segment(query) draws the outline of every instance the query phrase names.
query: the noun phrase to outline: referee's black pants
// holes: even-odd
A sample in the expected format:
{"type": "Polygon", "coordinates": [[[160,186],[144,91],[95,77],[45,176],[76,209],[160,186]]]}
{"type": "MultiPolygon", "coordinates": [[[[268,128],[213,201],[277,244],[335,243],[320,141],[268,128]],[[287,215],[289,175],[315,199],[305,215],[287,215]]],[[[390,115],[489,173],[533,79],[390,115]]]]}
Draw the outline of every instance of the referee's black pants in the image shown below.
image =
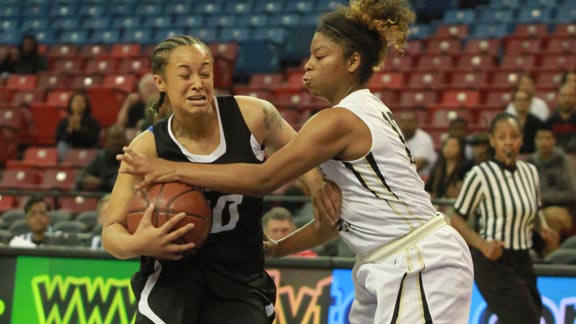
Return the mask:
{"type": "Polygon", "coordinates": [[[542,311],[542,300],[536,285],[536,277],[528,250],[504,250],[502,257],[495,261],[490,261],[477,249],[471,248],[474,265],[474,275],[477,286],[491,311],[497,315],[501,324],[539,324],[542,311]]]}

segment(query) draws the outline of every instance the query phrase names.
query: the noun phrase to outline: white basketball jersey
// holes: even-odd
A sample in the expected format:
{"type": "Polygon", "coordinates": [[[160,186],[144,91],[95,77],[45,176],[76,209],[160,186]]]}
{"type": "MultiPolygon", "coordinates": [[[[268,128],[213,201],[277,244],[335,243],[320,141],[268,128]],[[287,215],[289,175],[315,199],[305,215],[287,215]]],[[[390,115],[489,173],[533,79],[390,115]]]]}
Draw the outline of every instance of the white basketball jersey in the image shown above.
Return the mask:
{"type": "Polygon", "coordinates": [[[364,253],[372,249],[386,244],[407,234],[433,218],[436,214],[429,195],[424,189],[424,183],[416,171],[416,167],[399,129],[393,119],[391,111],[375,96],[367,88],[350,94],[334,107],[347,108],[361,119],[369,128],[372,136],[372,145],[370,151],[362,158],[352,161],[329,160],[323,163],[320,167],[326,178],[336,183],[342,191],[342,213],[340,223],[340,236],[355,253],[364,253]]]}

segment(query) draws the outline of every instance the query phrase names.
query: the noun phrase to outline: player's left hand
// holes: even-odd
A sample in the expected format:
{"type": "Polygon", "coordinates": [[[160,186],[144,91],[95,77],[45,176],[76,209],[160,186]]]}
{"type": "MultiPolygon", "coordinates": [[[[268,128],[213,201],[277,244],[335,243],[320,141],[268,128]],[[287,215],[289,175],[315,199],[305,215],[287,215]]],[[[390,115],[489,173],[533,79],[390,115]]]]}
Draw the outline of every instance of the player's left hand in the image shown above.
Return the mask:
{"type": "Polygon", "coordinates": [[[135,152],[130,147],[123,147],[124,154],[117,154],[116,159],[125,162],[129,167],[120,169],[118,172],[143,177],[143,181],[136,185],[136,189],[140,189],[145,187],[150,184],[155,183],[172,182],[177,180],[176,168],[172,166],[172,162],[160,158],[148,156],[135,152]]]}
{"type": "Polygon", "coordinates": [[[318,224],[321,222],[325,222],[333,226],[337,224],[341,214],[342,195],[339,187],[334,182],[327,180],[325,180],[322,186],[312,194],[312,199],[314,211],[314,216],[318,224]]]}

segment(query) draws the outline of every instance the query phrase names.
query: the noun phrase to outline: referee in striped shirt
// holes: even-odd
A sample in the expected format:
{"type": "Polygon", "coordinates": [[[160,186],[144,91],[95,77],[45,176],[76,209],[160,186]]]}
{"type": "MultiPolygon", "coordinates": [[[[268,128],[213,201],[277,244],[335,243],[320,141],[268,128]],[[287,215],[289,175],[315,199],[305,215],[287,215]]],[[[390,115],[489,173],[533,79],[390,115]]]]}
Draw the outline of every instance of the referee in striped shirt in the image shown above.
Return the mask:
{"type": "MultiPolygon", "coordinates": [[[[529,251],[532,245],[532,235],[533,225],[539,213],[540,206],[538,173],[534,166],[516,159],[522,145],[522,129],[516,117],[507,113],[503,113],[496,116],[490,124],[490,144],[493,150],[493,158],[474,167],[467,175],[454,207],[451,223],[465,239],[470,246],[474,263],[475,281],[490,310],[496,314],[502,324],[539,324],[542,311],[542,301],[536,285],[536,276],[534,272],[529,251]],[[466,222],[469,215],[475,215],[477,210],[479,215],[478,233],[471,229],[466,222]]],[[[542,232],[543,236],[552,234],[544,222],[542,232]]]]}

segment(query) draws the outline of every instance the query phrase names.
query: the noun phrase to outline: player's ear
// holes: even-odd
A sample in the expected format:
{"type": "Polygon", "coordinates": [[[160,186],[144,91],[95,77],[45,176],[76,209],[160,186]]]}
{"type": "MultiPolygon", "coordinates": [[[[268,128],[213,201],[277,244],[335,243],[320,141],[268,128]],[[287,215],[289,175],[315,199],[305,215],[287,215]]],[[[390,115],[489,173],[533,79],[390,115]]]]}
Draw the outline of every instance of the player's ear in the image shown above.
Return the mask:
{"type": "Polygon", "coordinates": [[[166,87],[165,82],[161,76],[156,74],[153,75],[153,76],[156,87],[159,92],[166,92],[166,87]]]}

